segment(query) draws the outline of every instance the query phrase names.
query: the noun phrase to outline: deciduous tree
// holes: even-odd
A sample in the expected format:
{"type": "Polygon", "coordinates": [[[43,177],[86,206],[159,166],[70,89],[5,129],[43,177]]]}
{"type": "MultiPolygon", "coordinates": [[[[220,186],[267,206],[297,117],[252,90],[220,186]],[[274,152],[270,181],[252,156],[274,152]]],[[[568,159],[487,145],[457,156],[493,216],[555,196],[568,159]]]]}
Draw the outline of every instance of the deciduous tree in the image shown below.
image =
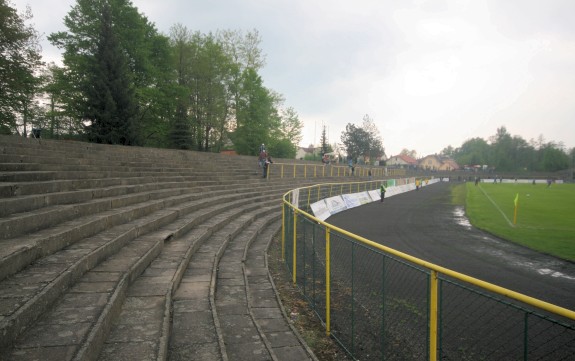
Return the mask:
{"type": "Polygon", "coordinates": [[[385,153],[381,137],[377,128],[374,123],[368,115],[364,115],[362,127],[358,127],[350,123],[346,126],[346,130],[341,134],[341,140],[349,157],[356,161],[360,157],[369,158],[371,162],[376,158],[386,155],[385,153]]]}
{"type": "Polygon", "coordinates": [[[6,0],[0,0],[0,133],[22,132],[26,136],[28,122],[36,106],[34,99],[38,91],[41,81],[35,74],[42,65],[39,43],[39,36],[36,30],[30,25],[26,25],[26,21],[32,17],[29,6],[24,14],[19,15],[11,3],[6,0]]]}
{"type": "Polygon", "coordinates": [[[259,145],[263,143],[268,143],[272,129],[279,125],[276,109],[274,107],[274,100],[269,90],[264,87],[261,77],[252,69],[249,68],[245,70],[240,83],[240,88],[236,114],[236,127],[232,137],[236,150],[239,154],[254,155],[258,154],[259,145]]]}

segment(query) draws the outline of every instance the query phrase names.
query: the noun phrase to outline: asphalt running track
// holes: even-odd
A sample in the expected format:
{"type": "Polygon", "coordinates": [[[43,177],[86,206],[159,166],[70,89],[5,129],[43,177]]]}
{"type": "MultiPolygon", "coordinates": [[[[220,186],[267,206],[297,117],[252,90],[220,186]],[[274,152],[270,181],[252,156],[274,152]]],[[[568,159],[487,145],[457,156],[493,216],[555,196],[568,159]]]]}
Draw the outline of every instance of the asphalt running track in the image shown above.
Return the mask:
{"type": "Polygon", "coordinates": [[[450,183],[440,182],[424,187],[417,191],[412,191],[386,198],[383,203],[375,202],[337,214],[329,218],[327,222],[376,242],[416,257],[450,269],[568,309],[575,310],[575,263],[562,260],[501,239],[471,226],[465,217],[462,207],[451,205],[450,183]]]}

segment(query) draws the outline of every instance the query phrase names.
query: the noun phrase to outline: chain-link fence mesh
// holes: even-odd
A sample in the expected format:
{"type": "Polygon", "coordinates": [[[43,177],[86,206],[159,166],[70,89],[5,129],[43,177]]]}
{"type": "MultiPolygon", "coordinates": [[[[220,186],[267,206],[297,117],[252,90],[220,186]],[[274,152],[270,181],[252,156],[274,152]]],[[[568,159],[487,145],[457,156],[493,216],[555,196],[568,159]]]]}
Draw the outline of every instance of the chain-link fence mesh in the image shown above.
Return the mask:
{"type": "Polygon", "coordinates": [[[440,279],[440,292],[440,355],[443,360],[575,360],[575,325],[561,322],[539,313],[532,308],[476,288],[454,280],[440,279]]]}
{"type": "MultiPolygon", "coordinates": [[[[301,211],[309,211],[309,204],[327,197],[378,188],[379,183],[371,182],[363,186],[352,184],[318,186],[300,190],[296,210],[285,205],[284,234],[285,261],[298,286],[319,318],[329,327],[330,333],[353,358],[359,360],[426,360],[430,359],[451,360],[575,360],[575,323],[570,319],[562,319],[558,316],[544,313],[532,307],[459,280],[440,275],[438,279],[437,351],[430,350],[431,270],[407,261],[364,243],[348,233],[340,233],[328,224],[318,220],[301,211]],[[330,287],[330,300],[328,308],[326,289],[326,265],[328,256],[330,261],[329,277],[330,287]],[[326,255],[327,228],[329,228],[330,254],[326,255]]],[[[403,180],[393,180],[400,185],[403,180]]]]}

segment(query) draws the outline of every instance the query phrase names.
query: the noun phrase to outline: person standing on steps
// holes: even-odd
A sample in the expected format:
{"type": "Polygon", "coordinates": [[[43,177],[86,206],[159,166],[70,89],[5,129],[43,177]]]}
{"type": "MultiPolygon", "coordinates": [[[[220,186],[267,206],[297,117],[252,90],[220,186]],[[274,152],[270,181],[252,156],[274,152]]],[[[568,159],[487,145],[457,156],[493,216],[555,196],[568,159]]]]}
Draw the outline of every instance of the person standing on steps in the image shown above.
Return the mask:
{"type": "Polygon", "coordinates": [[[263,169],[263,178],[267,178],[268,174],[268,168],[271,163],[273,163],[271,156],[268,155],[264,162],[263,169]]]}
{"type": "MultiPolygon", "coordinates": [[[[261,149],[260,151],[258,159],[258,164],[260,168],[263,168],[266,160],[268,156],[267,152],[265,151],[265,147],[262,151],[261,149]]],[[[263,144],[262,145],[263,147],[263,144]]]]}

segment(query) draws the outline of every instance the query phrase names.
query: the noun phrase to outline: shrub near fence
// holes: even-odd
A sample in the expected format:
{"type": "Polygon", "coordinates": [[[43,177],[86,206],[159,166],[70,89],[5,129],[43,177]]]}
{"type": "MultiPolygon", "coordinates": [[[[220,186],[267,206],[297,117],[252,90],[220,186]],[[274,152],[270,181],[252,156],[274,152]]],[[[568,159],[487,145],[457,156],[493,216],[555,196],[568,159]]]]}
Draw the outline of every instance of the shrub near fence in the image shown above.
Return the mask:
{"type": "MultiPolygon", "coordinates": [[[[418,259],[370,241],[324,222],[310,214],[310,202],[340,194],[375,190],[382,181],[362,184],[320,185],[289,192],[284,196],[282,246],[284,259],[296,283],[321,321],[325,323],[326,331],[355,359],[372,360],[574,360],[575,353],[575,312],[549,304],[418,259]]],[[[402,184],[405,180],[389,180],[388,184],[402,184]]]]}

